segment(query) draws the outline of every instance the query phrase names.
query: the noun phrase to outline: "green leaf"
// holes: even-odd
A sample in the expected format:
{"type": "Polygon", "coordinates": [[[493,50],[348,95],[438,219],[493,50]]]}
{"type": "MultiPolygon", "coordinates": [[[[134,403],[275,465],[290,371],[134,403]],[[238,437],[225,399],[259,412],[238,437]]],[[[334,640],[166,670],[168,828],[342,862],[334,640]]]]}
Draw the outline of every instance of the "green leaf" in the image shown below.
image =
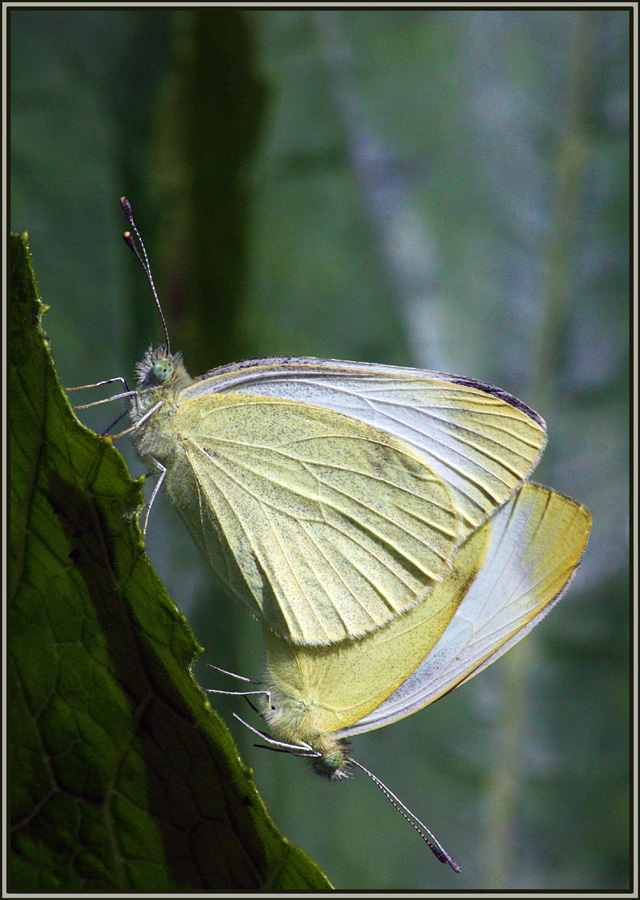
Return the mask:
{"type": "Polygon", "coordinates": [[[225,727],[194,680],[190,669],[200,650],[186,622],[170,600],[146,556],[136,516],[143,501],[140,484],[131,480],[122,458],[108,438],[100,438],[78,423],[59,384],[41,322],[45,308],[38,298],[26,235],[12,237],[10,482],[10,798],[12,837],[9,884],[12,891],[166,891],[214,889],[302,889],[331,887],[314,863],[275,829],[225,727]]]}

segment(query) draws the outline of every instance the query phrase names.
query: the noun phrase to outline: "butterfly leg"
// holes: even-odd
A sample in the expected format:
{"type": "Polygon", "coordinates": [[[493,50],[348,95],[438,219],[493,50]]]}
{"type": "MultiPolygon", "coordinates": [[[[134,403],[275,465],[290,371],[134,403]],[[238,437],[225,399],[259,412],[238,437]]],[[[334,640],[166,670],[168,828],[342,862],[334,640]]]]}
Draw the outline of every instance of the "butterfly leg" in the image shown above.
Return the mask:
{"type": "Polygon", "coordinates": [[[147,526],[152,505],[161,486],[166,474],[166,467],[154,459],[154,463],[160,471],[160,475],[149,500],[144,520],[143,529],[143,534],[146,535],[147,526]]]}
{"type": "MultiPolygon", "coordinates": [[[[248,699],[249,695],[262,695],[266,697],[269,707],[273,708],[270,693],[267,689],[263,689],[252,691],[227,691],[219,689],[206,689],[206,692],[235,696],[242,696],[248,699]]],[[[263,682],[234,673],[212,664],[207,664],[208,667],[242,681],[260,686],[263,682]]],[[[254,710],[260,714],[258,710],[248,701],[254,710]]]]}

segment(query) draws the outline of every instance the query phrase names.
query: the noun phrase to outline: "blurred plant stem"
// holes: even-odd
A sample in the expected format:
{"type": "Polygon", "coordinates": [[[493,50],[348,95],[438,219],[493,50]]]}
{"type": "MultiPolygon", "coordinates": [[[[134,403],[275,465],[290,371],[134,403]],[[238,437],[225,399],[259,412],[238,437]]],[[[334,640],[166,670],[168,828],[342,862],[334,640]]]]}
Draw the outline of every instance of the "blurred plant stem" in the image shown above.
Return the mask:
{"type": "MultiPolygon", "coordinates": [[[[539,308],[538,340],[532,342],[530,389],[527,394],[535,408],[552,421],[557,394],[556,388],[562,367],[562,352],[570,316],[570,304],[575,295],[573,277],[576,259],[576,239],[588,153],[586,122],[591,96],[593,68],[593,14],[576,10],[568,36],[566,124],[560,134],[556,154],[556,184],[551,225],[542,254],[543,284],[539,308]]],[[[500,715],[496,724],[497,739],[493,755],[494,767],[488,774],[486,785],[485,860],[486,873],[484,887],[489,890],[517,887],[519,859],[517,845],[520,838],[513,825],[524,816],[518,807],[522,773],[527,764],[530,728],[534,727],[530,690],[536,668],[537,636],[530,636],[505,656],[502,666],[500,715]]],[[[553,458],[553,446],[545,452],[553,458]]]]}
{"type": "Polygon", "coordinates": [[[173,64],[167,73],[157,101],[151,158],[151,185],[159,206],[157,281],[165,285],[164,302],[173,342],[182,349],[193,371],[199,372],[242,356],[237,324],[247,266],[247,246],[249,190],[244,169],[258,143],[266,101],[266,88],[255,72],[254,31],[240,9],[221,9],[213,16],[205,9],[176,10],[173,16],[173,64]]]}

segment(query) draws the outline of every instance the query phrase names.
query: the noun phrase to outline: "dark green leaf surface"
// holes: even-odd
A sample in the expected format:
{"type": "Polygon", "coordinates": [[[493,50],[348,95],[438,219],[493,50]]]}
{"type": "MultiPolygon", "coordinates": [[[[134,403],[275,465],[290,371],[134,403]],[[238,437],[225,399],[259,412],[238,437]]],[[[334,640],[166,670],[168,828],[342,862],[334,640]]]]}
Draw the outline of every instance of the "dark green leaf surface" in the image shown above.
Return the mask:
{"type": "Polygon", "coordinates": [[[11,238],[11,370],[10,699],[10,763],[12,846],[9,887],[14,891],[166,891],[212,889],[301,889],[330,887],[316,866],[275,829],[222,721],[211,711],[189,668],[200,650],[183,616],[176,610],[146,557],[136,516],[143,496],[109,439],[99,438],[78,424],[58,383],[40,321],[44,308],[38,298],[25,235],[11,238]]]}

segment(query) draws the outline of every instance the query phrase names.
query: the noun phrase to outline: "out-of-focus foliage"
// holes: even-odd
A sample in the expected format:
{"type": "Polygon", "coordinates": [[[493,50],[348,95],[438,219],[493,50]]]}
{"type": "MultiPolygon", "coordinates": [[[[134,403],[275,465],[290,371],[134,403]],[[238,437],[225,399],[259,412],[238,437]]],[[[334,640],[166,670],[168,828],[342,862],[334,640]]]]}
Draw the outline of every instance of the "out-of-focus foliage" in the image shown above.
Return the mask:
{"type": "MultiPolygon", "coordinates": [[[[251,749],[252,737],[239,734],[276,823],[320,862],[337,888],[609,890],[628,886],[628,364],[629,15],[625,10],[458,10],[22,11],[12,12],[12,228],[29,229],[44,299],[53,306],[45,324],[67,385],[126,373],[160,331],[150,294],[120,239],[118,196],[128,193],[145,238],[166,310],[193,374],[233,357],[285,353],[411,363],[492,381],[519,395],[548,419],[549,445],[535,478],[587,504],[595,517],[591,539],[578,578],[553,614],[500,663],[431,709],[354,741],[354,755],[396,789],[464,866],[459,877],[439,866],[369,783],[327,785],[294,759],[251,749]],[[230,234],[241,251],[224,252],[230,234]]],[[[263,657],[255,623],[220,600],[173,510],[157,502],[149,525],[148,552],[205,649],[205,660],[259,678],[263,657]]],[[[104,409],[87,420],[102,427],[112,421],[104,409]]],[[[212,686],[211,672],[200,669],[200,681],[212,686]]]]}

